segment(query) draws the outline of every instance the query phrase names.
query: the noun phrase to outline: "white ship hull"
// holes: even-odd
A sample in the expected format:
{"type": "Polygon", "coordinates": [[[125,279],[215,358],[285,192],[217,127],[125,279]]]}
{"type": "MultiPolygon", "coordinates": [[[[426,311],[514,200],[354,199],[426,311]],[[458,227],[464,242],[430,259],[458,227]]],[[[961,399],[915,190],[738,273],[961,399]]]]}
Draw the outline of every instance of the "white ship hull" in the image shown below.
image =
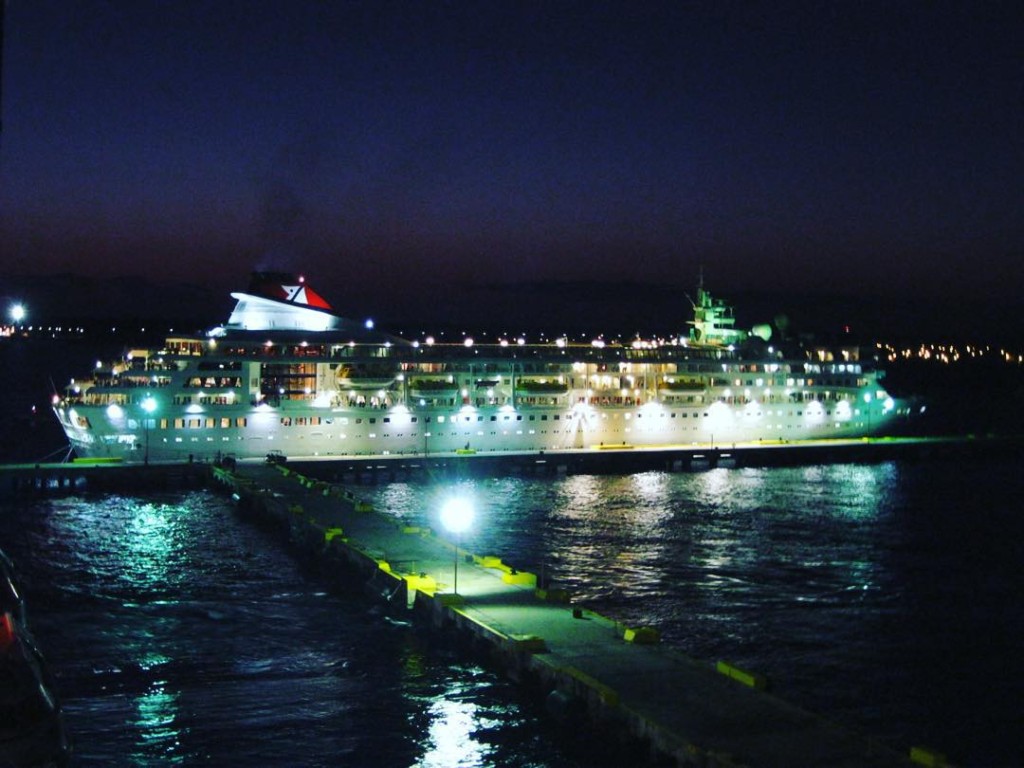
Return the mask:
{"type": "MultiPolygon", "coordinates": [[[[623,446],[647,448],[859,437],[886,431],[902,410],[879,385],[880,374],[858,360],[788,359],[771,348],[762,358],[734,355],[731,347],[690,347],[684,342],[618,347],[560,342],[555,344],[425,345],[358,330],[312,304],[295,304],[238,293],[239,305],[226,329],[210,336],[169,339],[163,350],[141,352],[75,386],[53,408],[78,456],[138,462],[211,461],[226,457],[259,458],[274,450],[294,458],[592,450],[623,446]]],[[[707,298],[705,317],[719,311],[707,298]]]]}
{"type": "Polygon", "coordinates": [[[717,402],[704,407],[679,407],[653,402],[634,408],[608,408],[580,405],[569,408],[526,408],[461,406],[457,408],[407,409],[221,408],[212,416],[190,417],[195,426],[178,429],[160,428],[161,418],[146,429],[142,415],[129,426],[126,418],[111,418],[105,406],[79,406],[57,411],[77,456],[118,459],[129,462],[211,460],[223,457],[255,458],[277,449],[290,457],[331,457],[389,455],[425,455],[470,450],[477,453],[530,452],[609,448],[618,445],[668,448],[681,445],[724,445],[762,441],[796,441],[827,438],[849,438],[885,432],[899,412],[894,403],[836,413],[813,401],[772,407],[729,407],[717,402]],[[244,420],[245,427],[231,426],[244,420]],[[89,427],[79,426],[84,418],[89,427]]]}

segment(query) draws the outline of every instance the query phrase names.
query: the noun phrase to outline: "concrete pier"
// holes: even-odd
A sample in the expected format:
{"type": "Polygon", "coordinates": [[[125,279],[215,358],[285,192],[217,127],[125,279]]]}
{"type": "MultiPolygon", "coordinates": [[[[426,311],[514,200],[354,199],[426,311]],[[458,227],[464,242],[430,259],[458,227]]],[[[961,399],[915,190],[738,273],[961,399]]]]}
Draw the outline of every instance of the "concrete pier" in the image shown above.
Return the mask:
{"type": "Polygon", "coordinates": [[[720,468],[789,466],[849,462],[871,463],[896,459],[951,459],[1002,455],[1023,450],[1024,438],[1020,437],[893,437],[796,441],[768,440],[724,445],[714,444],[637,446],[626,444],[543,452],[523,452],[507,451],[483,452],[463,451],[450,453],[361,456],[314,456],[290,455],[288,463],[311,475],[346,484],[367,484],[427,476],[450,475],[558,475],[628,473],[644,471],[699,471],[720,468]]]}
{"type": "MultiPolygon", "coordinates": [[[[430,454],[288,456],[288,465],[321,479],[353,485],[372,484],[426,477],[449,476],[610,474],[646,471],[701,471],[717,468],[787,466],[847,462],[876,462],[897,459],[945,459],[978,458],[1018,453],[1024,448],[1024,437],[894,437],[795,441],[760,441],[723,445],[714,444],[637,446],[624,444],[545,452],[494,451],[490,452],[461,451],[430,454]]],[[[199,485],[208,477],[210,464],[202,462],[156,462],[144,464],[105,460],[76,460],[72,462],[0,465],[0,496],[181,488],[199,485]]],[[[238,460],[239,465],[263,464],[261,458],[238,460]]]]}
{"type": "Polygon", "coordinates": [[[511,676],[543,698],[548,712],[569,725],[587,722],[619,740],[637,745],[638,761],[653,760],[679,766],[912,766],[910,752],[900,753],[770,695],[759,675],[721,661],[714,663],[695,660],[660,645],[656,628],[624,626],[575,604],[566,592],[537,584],[536,575],[518,570],[498,557],[470,554],[424,528],[405,527],[374,511],[349,490],[299,473],[290,467],[247,464],[230,471],[213,467],[215,481],[236,499],[242,514],[258,517],[279,527],[305,555],[350,580],[356,573],[373,593],[398,611],[408,611],[430,625],[456,635],[490,656],[511,676]]]}
{"type": "Polygon", "coordinates": [[[18,496],[59,495],[88,492],[135,491],[158,489],[172,490],[206,485],[211,467],[200,463],[166,463],[143,465],[116,462],[72,461],[60,463],[22,464],[0,465],[0,498],[18,496]]]}

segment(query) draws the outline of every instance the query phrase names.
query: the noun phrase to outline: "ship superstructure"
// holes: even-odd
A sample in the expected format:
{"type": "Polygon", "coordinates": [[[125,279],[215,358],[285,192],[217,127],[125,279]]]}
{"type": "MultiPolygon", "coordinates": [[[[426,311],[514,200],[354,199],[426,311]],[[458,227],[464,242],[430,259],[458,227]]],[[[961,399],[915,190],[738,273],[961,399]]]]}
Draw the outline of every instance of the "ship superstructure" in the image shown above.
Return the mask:
{"type": "Polygon", "coordinates": [[[736,329],[732,309],[700,287],[689,334],[667,341],[572,343],[564,338],[538,345],[519,338],[490,343],[409,341],[343,318],[301,278],[281,273],[256,273],[248,292],[231,294],[238,302],[227,323],[201,336],[171,336],[159,350],[134,350],[113,366],[97,368],[87,380],[74,381],[53,407],[77,455],[137,462],[262,457],[273,451],[296,457],[588,450],[618,446],[651,447],[863,436],[884,431],[901,409],[880,384],[882,373],[852,348],[837,353],[793,351],[770,345],[767,332],[751,335],[736,329]]]}

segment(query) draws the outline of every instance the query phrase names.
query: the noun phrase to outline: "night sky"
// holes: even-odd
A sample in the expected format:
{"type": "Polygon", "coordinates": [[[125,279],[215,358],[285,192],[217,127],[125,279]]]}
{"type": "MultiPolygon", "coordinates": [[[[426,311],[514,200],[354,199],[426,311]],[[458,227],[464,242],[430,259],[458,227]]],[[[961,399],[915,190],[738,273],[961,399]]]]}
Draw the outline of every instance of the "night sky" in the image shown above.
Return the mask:
{"type": "MultiPolygon", "coordinates": [[[[860,297],[878,306],[1016,304],[1024,273],[1024,7],[1018,2],[705,2],[190,2],[9,0],[5,17],[0,165],[0,268],[7,277],[72,273],[206,284],[219,291],[243,288],[255,267],[302,271],[343,312],[442,312],[446,305],[544,313],[561,288],[585,282],[614,305],[678,290],[682,319],[700,269],[719,292],[860,297]]],[[[602,314],[601,304],[573,310],[602,314]]]]}

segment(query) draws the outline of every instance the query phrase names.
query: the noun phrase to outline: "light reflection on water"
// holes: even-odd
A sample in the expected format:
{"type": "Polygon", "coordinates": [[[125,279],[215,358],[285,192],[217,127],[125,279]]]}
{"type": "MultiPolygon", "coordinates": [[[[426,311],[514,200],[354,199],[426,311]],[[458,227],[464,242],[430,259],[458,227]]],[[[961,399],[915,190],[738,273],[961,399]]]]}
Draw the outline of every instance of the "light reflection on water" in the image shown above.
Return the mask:
{"type": "Polygon", "coordinates": [[[177,693],[166,691],[167,681],[157,680],[152,683],[150,689],[136,699],[136,707],[138,715],[135,725],[140,741],[132,757],[134,764],[145,765],[152,757],[159,757],[161,764],[178,765],[184,761],[184,756],[177,753],[181,746],[179,740],[177,693]]]}
{"type": "Polygon", "coordinates": [[[473,703],[446,698],[429,703],[430,726],[424,755],[414,765],[418,768],[467,768],[486,765],[487,748],[474,738],[474,734],[482,724],[478,722],[478,707],[473,703]]]}
{"type": "MultiPolygon", "coordinates": [[[[724,658],[768,675],[781,695],[901,746],[923,742],[980,764],[1005,763],[1009,753],[1019,757],[1010,710],[992,708],[985,668],[1003,689],[1002,701],[1019,698],[1020,687],[977,641],[1012,647],[1021,629],[1020,611],[1007,611],[1014,589],[1022,589],[1024,522],[1010,510],[1024,492],[1020,467],[1010,461],[999,464],[928,464],[830,465],[789,468],[716,469],[695,473],[648,472],[630,476],[525,477],[458,482],[482,501],[474,530],[464,535],[468,549],[501,556],[508,564],[546,576],[569,588],[576,600],[627,624],[658,626],[665,642],[701,659],[724,658]],[[987,525],[966,529],[962,522],[968,509],[997,517],[1002,530],[987,525]],[[999,554],[995,559],[978,561],[976,570],[958,567],[966,547],[999,554]],[[939,657],[949,674],[939,676],[925,660],[939,657]],[[966,694],[963,683],[949,684],[950,675],[974,682],[966,694]],[[981,622],[990,634],[981,635],[970,627],[981,622]]],[[[373,493],[377,507],[410,519],[429,520],[445,482],[427,484],[401,483],[373,493]]]]}
{"type": "MultiPolygon", "coordinates": [[[[979,465],[880,464],[552,478],[532,477],[405,483],[356,490],[406,523],[436,527],[440,500],[453,491],[476,499],[477,523],[462,538],[466,548],[555,579],[589,606],[628,624],[657,626],[665,643],[702,659],[723,658],[767,675],[783,697],[902,746],[922,742],[972,765],[1021,764],[1017,709],[1024,672],[1019,652],[1024,524],[1018,511],[1024,479],[1018,462],[979,465]]],[[[27,574],[26,592],[36,633],[56,670],[80,765],[493,765],[550,768],[601,764],[601,756],[578,757],[559,749],[566,734],[549,734],[533,712],[521,708],[516,686],[431,646],[417,627],[370,612],[358,596],[329,594],[266,534],[236,520],[227,501],[202,492],[141,498],[53,499],[2,510],[0,540],[27,574]]]]}
{"type": "Polygon", "coordinates": [[[306,575],[272,536],[236,519],[229,501],[205,492],[143,497],[62,498],[0,506],[0,539],[22,573],[32,624],[55,672],[75,750],[74,766],[233,765],[290,766],[494,765],[575,768],[585,764],[612,765],[590,756],[578,759],[554,742],[536,710],[524,711],[515,686],[490,672],[438,655],[414,624],[385,618],[360,593],[336,596],[323,591],[315,573],[306,575]]]}

